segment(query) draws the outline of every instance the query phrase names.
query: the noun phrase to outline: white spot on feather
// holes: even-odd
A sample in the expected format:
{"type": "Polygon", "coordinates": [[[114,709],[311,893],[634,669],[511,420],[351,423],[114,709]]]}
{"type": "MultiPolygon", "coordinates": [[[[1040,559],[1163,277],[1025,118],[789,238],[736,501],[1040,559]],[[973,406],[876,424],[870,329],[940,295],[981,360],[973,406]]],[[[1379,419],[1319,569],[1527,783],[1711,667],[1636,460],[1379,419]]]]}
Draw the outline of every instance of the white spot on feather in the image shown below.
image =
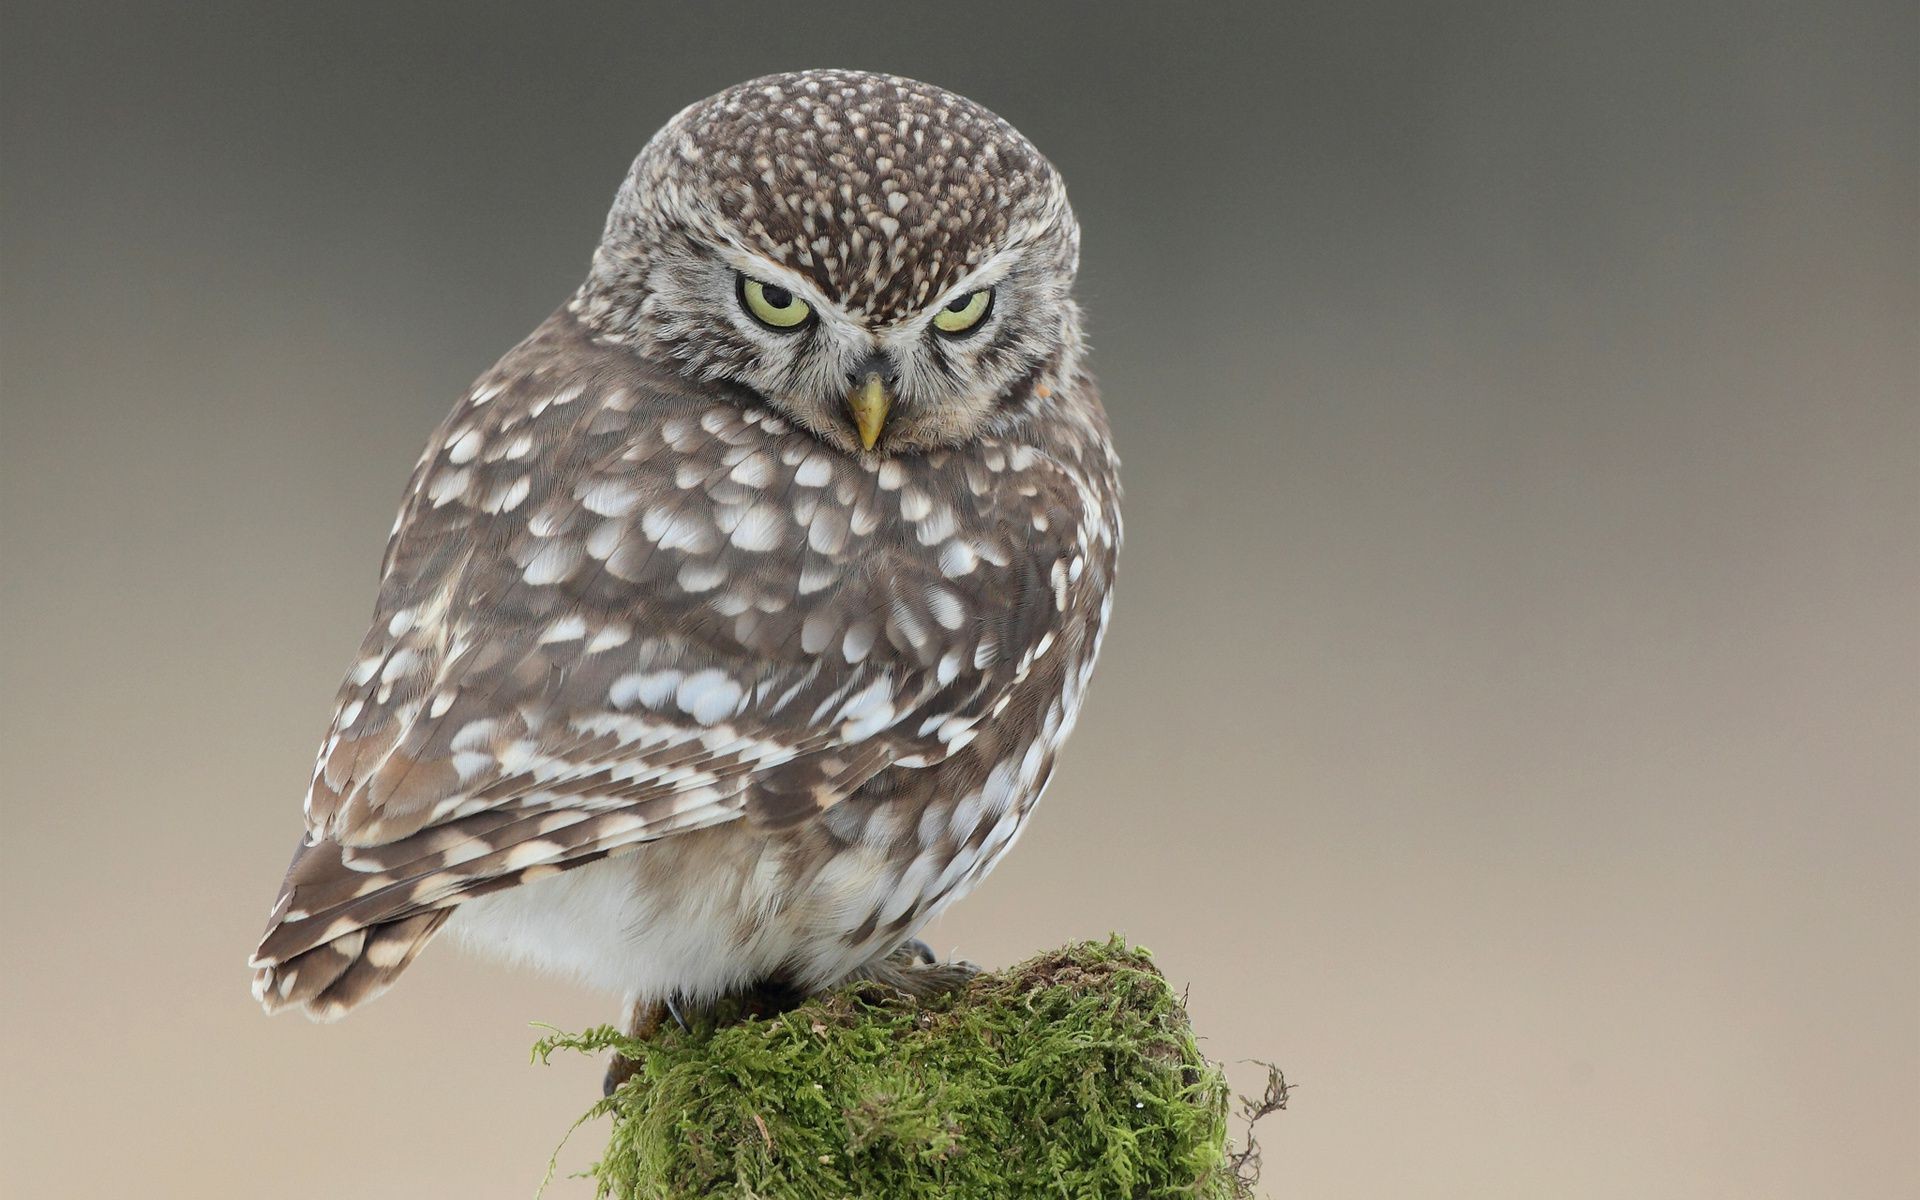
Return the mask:
{"type": "Polygon", "coordinates": [[[549,585],[563,581],[571,576],[578,565],[582,556],[581,548],[572,542],[554,541],[543,545],[527,564],[523,572],[523,577],[527,583],[534,585],[549,585]]]}
{"type": "Polygon", "coordinates": [[[689,561],[683,563],[676,575],[676,579],[682,589],[692,593],[700,593],[710,591],[718,587],[728,579],[728,571],[720,564],[689,561]]]}
{"type": "Polygon", "coordinates": [[[428,489],[428,496],[432,503],[433,507],[437,508],[464,496],[472,478],[470,470],[463,468],[449,472],[443,472],[434,478],[428,489]]]}
{"type": "Polygon", "coordinates": [[[518,844],[507,851],[500,866],[503,871],[513,871],[549,861],[561,853],[562,847],[557,843],[543,839],[534,839],[518,844]]]}
{"type": "Polygon", "coordinates": [[[747,487],[762,488],[773,482],[775,475],[774,465],[771,457],[764,453],[754,452],[744,458],[734,466],[728,475],[732,480],[747,487]]]}
{"type": "Polygon", "coordinates": [[[955,540],[947,543],[942,549],[939,559],[939,565],[943,574],[950,578],[957,578],[971,573],[978,566],[979,558],[970,547],[961,541],[955,540]]]}
{"type": "Polygon", "coordinates": [[[733,528],[729,537],[733,544],[745,550],[758,552],[771,550],[781,545],[784,517],[770,506],[761,505],[750,509],[733,528]]]}
{"type": "Polygon", "coordinates": [[[600,478],[586,485],[577,494],[583,506],[590,511],[602,516],[613,517],[625,515],[637,505],[640,499],[639,492],[618,479],[600,478]]]}
{"type": "Polygon", "coordinates": [[[389,683],[410,673],[420,660],[419,652],[411,648],[403,648],[393,653],[380,673],[381,682],[389,683]]]}
{"type": "Polygon", "coordinates": [[[624,644],[631,638],[631,627],[624,623],[611,623],[598,630],[585,646],[586,653],[598,653],[624,644]]]}
{"type": "Polygon", "coordinates": [[[676,704],[702,725],[714,725],[734,715],[739,711],[744,692],[740,684],[721,671],[709,668],[687,676],[676,689],[676,704]]]}
{"type": "Polygon", "coordinates": [[[630,673],[615,680],[609,692],[609,701],[617,708],[628,708],[637,703],[648,708],[660,708],[674,695],[683,677],[679,670],[664,669],[659,671],[630,673]]]}
{"type": "Polygon", "coordinates": [[[461,464],[471,461],[479,454],[485,439],[478,429],[468,429],[448,445],[448,458],[450,463],[461,464]]]}
{"type": "Polygon", "coordinates": [[[674,508],[655,508],[649,510],[642,519],[641,528],[646,537],[665,549],[677,549],[700,553],[708,549],[711,537],[710,529],[697,518],[674,508]]]}
{"type": "Polygon", "coordinates": [[[816,453],[811,455],[800,464],[794,473],[794,481],[801,486],[810,487],[821,487],[831,482],[833,476],[832,463],[823,455],[816,453]]]}
{"type": "Polygon", "coordinates": [[[530,479],[524,475],[496,488],[481,502],[483,510],[492,513],[497,513],[511,511],[524,501],[530,492],[530,479]]]}
{"type": "Polygon", "coordinates": [[[927,588],[926,597],[929,609],[937,622],[944,628],[950,631],[959,630],[965,621],[965,611],[960,599],[948,589],[935,585],[927,588]]]}

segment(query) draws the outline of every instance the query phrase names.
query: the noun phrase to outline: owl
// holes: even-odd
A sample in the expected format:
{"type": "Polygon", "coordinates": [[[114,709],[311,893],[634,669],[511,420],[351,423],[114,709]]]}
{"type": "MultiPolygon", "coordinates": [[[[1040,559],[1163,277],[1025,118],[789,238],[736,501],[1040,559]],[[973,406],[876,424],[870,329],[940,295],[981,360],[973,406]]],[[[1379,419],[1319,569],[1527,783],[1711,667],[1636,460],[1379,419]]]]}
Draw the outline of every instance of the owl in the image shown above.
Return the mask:
{"type": "Polygon", "coordinates": [[[1076,719],[1107,621],[1120,532],[1115,458],[1072,295],[1079,231],[1059,174],[1021,134],[982,106],[933,86],[881,74],[817,70],[745,82],[682,111],[645,145],[619,189],[583,285],[464,395],[417,462],[384,555],[373,623],[338,697],[305,800],[305,829],[251,964],[261,1003],[331,1021],[388,987],[435,936],[624,995],[629,1027],[763,985],[810,992],[866,976],[921,994],[951,984],[956,968],[907,952],[918,929],[978,883],[1018,839],[1076,719]]]}

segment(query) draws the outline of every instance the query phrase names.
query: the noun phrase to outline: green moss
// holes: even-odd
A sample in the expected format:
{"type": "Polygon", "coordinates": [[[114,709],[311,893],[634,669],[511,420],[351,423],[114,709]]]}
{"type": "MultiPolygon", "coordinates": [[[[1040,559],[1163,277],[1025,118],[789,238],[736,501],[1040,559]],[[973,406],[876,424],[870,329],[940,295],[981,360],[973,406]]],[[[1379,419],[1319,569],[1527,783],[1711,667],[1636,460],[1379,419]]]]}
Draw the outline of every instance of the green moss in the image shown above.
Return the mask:
{"type": "Polygon", "coordinates": [[[1200,1054],[1182,1005],[1144,951],[1114,941],[1073,945],[1002,972],[979,975],[961,992],[919,1004],[855,986],[776,1016],[666,1029],[642,1043],[607,1028],[548,1038],[535,1052],[614,1050],[640,1062],[634,1076],[586,1116],[612,1115],[613,1127],[606,1154],[593,1169],[601,1196],[640,1200],[717,1196],[777,1200],[1070,1197],[1225,1198],[1243,1194],[1242,1163],[1227,1150],[1228,1089],[1223,1073],[1200,1054]]]}

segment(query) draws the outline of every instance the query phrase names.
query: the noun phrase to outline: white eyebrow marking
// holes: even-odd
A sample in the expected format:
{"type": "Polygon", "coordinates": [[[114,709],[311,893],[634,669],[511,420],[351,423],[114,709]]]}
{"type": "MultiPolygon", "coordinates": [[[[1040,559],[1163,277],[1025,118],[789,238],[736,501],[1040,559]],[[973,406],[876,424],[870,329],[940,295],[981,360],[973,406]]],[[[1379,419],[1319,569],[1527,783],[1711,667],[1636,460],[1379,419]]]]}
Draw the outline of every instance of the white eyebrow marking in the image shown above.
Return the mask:
{"type": "Polygon", "coordinates": [[[842,323],[860,324],[848,311],[823,293],[804,275],[765,256],[734,247],[722,251],[722,259],[735,270],[761,282],[775,284],[796,294],[818,312],[830,315],[842,323]]]}

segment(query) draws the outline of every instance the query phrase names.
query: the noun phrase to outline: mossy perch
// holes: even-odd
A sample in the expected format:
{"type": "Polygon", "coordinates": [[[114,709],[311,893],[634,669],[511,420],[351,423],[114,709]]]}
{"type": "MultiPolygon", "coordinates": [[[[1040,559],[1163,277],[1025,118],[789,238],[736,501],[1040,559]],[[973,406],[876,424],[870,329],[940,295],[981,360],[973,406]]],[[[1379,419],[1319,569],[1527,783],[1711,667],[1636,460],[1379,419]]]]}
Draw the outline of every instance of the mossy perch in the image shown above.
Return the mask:
{"type": "MultiPolygon", "coordinates": [[[[613,1050],[638,1061],[634,1075],[582,1120],[612,1114],[608,1151],[592,1169],[601,1197],[634,1200],[734,1197],[773,1200],[1167,1197],[1218,1199],[1248,1196],[1255,1164],[1250,1151],[1228,1150],[1228,1088],[1223,1072],[1200,1054],[1182,1004],[1145,952],[1115,940],[1069,946],[1002,972],[981,974],[957,994],[915,1003],[857,985],[768,1018],[700,1023],[687,1032],[668,1026],[646,1042],[635,1042],[610,1027],[545,1039],[535,1052],[613,1050]]],[[[1247,1116],[1281,1105],[1249,1102],[1247,1116]]]]}

